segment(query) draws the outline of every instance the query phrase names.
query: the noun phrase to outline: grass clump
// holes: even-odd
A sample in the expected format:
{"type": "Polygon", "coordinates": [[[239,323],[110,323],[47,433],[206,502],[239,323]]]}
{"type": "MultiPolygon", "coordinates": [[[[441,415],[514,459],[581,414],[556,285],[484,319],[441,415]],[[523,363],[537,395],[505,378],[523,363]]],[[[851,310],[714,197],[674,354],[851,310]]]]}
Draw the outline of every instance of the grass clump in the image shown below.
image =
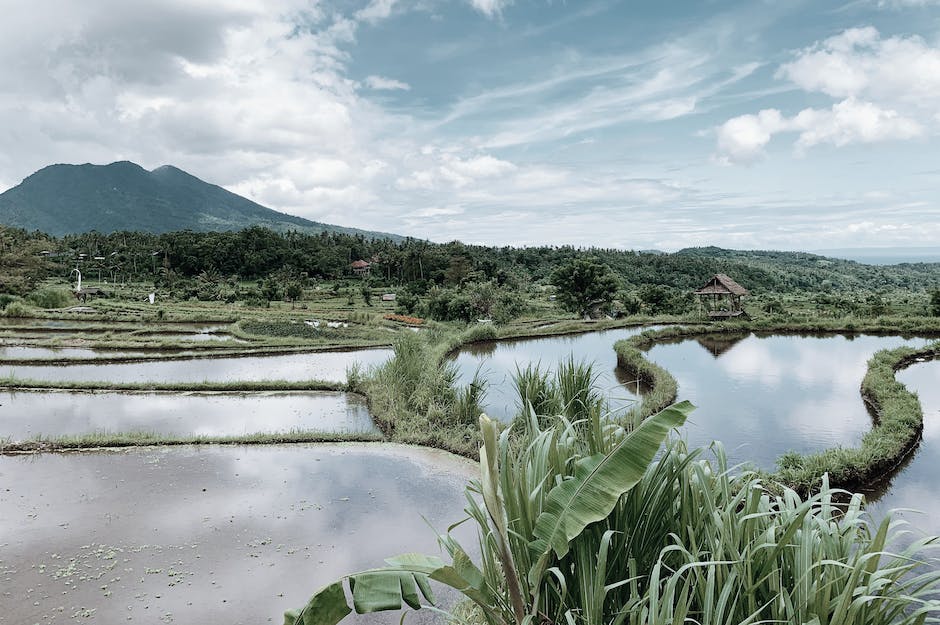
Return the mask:
{"type": "Polygon", "coordinates": [[[67,307],[75,302],[75,300],[71,292],[67,288],[46,287],[37,290],[29,295],[29,300],[36,306],[43,309],[57,309],[67,307]]]}
{"type": "Polygon", "coordinates": [[[457,370],[452,363],[443,361],[436,345],[413,333],[406,333],[399,335],[393,346],[394,354],[387,362],[372,369],[361,381],[361,387],[369,398],[372,411],[377,423],[392,439],[400,442],[429,445],[464,455],[475,454],[478,439],[475,423],[482,410],[481,403],[485,394],[485,383],[477,377],[464,389],[456,388],[457,370]]]}

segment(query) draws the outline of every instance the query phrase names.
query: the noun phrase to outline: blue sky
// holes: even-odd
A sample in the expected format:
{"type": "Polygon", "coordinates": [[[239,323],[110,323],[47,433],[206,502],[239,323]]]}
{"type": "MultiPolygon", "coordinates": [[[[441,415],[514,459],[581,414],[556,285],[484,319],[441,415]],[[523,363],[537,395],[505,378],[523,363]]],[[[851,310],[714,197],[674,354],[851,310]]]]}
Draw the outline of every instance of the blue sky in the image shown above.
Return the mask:
{"type": "Polygon", "coordinates": [[[672,250],[693,245],[786,249],[937,245],[940,240],[940,1],[890,0],[751,2],[658,2],[526,0],[199,0],[58,2],[38,0],[6,7],[0,38],[0,190],[13,185],[37,168],[55,162],[108,162],[126,158],[151,168],[169,162],[271,207],[321,221],[448,241],[516,245],[555,244],[672,250]]]}

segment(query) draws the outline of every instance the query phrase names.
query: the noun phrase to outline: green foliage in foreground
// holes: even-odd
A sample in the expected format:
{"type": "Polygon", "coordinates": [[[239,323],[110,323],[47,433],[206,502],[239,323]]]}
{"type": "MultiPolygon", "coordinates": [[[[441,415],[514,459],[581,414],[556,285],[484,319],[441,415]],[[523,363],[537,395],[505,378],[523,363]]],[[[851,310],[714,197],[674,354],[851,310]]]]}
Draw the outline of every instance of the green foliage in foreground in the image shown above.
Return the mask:
{"type": "Polygon", "coordinates": [[[630,432],[618,426],[557,419],[543,430],[534,414],[524,433],[515,434],[482,417],[481,479],[467,487],[467,511],[478,532],[481,557],[478,565],[449,534],[439,537],[452,562],[411,553],[387,560],[387,567],[350,575],[318,591],[301,611],[286,614],[285,625],[335,625],[353,610],[364,613],[433,604],[429,579],[458,589],[473,605],[459,610],[466,622],[489,624],[648,625],[696,623],[912,624],[937,621],[940,573],[920,570],[939,541],[931,537],[900,548],[902,522],[889,519],[871,528],[859,495],[840,507],[834,499],[847,493],[830,489],[825,480],[820,492],[804,501],[792,490],[771,498],[755,474],[732,475],[719,445],[713,463],[705,459],[703,450],[688,451],[682,441],[670,441],[659,459],[652,461],[669,429],[681,425],[692,406],[682,403],[654,415],[630,432]],[[354,602],[349,607],[344,579],[354,602]]]}

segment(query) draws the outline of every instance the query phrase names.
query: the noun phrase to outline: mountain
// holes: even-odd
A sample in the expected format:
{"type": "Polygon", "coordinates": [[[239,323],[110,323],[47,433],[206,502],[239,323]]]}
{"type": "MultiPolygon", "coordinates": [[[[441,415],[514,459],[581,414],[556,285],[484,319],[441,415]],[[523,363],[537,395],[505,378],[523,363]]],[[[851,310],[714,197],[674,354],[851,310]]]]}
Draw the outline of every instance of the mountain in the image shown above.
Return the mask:
{"type": "Polygon", "coordinates": [[[58,236],[95,230],[103,233],[126,230],[145,231],[155,233],[184,230],[203,231],[237,230],[252,226],[263,226],[278,231],[296,230],[307,233],[331,232],[362,235],[368,238],[403,239],[398,235],[360,230],[316,222],[272,210],[169,165],[148,171],[134,163],[123,161],[105,165],[53,165],[43,168],[0,195],[0,223],[30,230],[38,230],[58,236]]]}

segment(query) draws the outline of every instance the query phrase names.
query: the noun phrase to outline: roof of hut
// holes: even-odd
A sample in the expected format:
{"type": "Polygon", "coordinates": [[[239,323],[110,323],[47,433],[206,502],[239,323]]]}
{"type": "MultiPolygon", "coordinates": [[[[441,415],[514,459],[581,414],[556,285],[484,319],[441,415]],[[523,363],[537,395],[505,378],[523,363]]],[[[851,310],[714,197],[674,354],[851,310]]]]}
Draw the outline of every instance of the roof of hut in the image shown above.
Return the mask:
{"type": "Polygon", "coordinates": [[[748,294],[749,291],[725,274],[719,273],[712,278],[701,288],[694,293],[701,295],[706,294],[730,294],[739,296],[748,294]]]}

